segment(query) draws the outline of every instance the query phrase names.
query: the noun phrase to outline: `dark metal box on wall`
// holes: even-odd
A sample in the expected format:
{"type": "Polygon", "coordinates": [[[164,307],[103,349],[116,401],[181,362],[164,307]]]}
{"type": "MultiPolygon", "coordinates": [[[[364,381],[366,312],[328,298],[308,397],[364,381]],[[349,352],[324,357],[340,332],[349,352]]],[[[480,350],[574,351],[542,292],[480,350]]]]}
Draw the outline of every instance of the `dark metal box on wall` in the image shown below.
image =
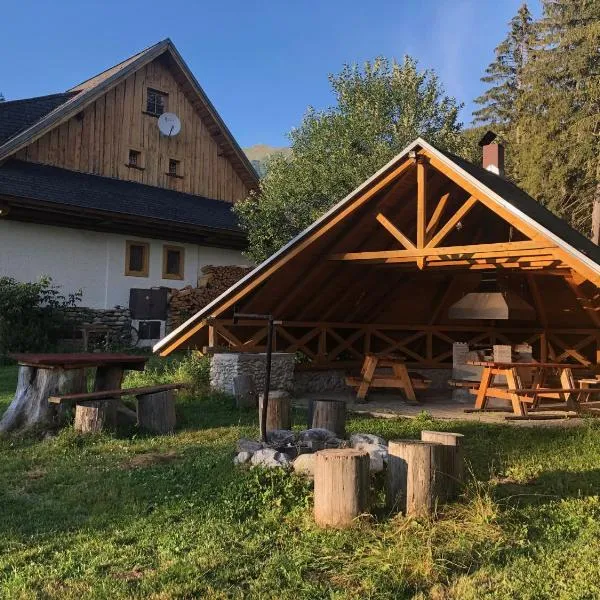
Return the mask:
{"type": "Polygon", "coordinates": [[[135,288],[130,289],[130,294],[129,307],[132,319],[155,320],[159,320],[163,321],[167,319],[168,299],[168,288],[162,287],[160,288],[143,289],[135,288]]]}

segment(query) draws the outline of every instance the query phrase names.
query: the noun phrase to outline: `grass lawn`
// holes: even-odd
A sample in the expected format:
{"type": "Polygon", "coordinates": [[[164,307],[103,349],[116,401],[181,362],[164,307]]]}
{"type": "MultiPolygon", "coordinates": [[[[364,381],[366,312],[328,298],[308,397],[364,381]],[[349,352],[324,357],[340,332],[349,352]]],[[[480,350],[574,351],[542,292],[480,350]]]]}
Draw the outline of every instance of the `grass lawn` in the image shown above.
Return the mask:
{"type": "MultiPolygon", "coordinates": [[[[241,436],[257,436],[256,415],[235,411],[226,398],[205,397],[180,400],[178,434],[166,437],[102,435],[83,439],[66,428],[57,437],[43,440],[7,438],[0,440],[0,598],[152,598],[271,598],[276,599],[367,598],[507,598],[600,598],[600,429],[594,421],[580,428],[525,428],[430,421],[425,417],[411,421],[352,418],[348,430],[372,432],[388,438],[417,437],[422,428],[448,429],[466,434],[466,452],[472,471],[470,487],[463,501],[442,509],[437,519],[423,522],[388,516],[379,508],[353,530],[339,532],[318,530],[311,522],[311,485],[285,472],[233,469],[233,443],[241,436]]],[[[0,368],[0,406],[9,401],[17,379],[15,368],[0,368]]]]}

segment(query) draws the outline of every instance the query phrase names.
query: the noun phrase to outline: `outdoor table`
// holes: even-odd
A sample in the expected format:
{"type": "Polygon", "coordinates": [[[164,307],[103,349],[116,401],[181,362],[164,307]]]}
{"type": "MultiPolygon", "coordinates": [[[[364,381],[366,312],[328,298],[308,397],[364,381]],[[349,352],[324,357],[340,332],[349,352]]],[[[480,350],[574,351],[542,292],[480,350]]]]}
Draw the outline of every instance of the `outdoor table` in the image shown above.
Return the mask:
{"type": "Polygon", "coordinates": [[[416,402],[416,398],[413,385],[404,361],[404,357],[393,354],[381,354],[367,353],[362,366],[360,378],[350,377],[346,378],[347,384],[354,387],[358,387],[356,398],[357,402],[364,402],[371,387],[380,388],[397,388],[402,390],[409,401],[416,402]],[[391,374],[379,374],[375,371],[381,367],[391,368],[391,374]]]}
{"type": "Polygon", "coordinates": [[[529,405],[536,407],[540,397],[558,399],[566,403],[567,408],[572,408],[571,396],[570,392],[550,392],[530,395],[516,391],[540,388],[544,387],[550,375],[554,372],[558,373],[561,385],[564,390],[574,389],[576,385],[573,376],[573,370],[584,369],[588,370],[592,367],[581,364],[542,362],[519,363],[486,361],[466,361],[470,365],[483,367],[481,379],[478,387],[471,392],[476,394],[475,410],[485,410],[489,398],[497,398],[511,401],[513,413],[518,416],[523,416],[527,414],[529,405]],[[506,386],[501,387],[493,384],[497,376],[504,376],[507,382],[506,386]],[[531,375],[531,381],[524,384],[522,379],[525,374],[531,375]]]}
{"type": "Polygon", "coordinates": [[[148,356],[113,353],[80,353],[24,354],[20,353],[8,355],[19,363],[18,385],[15,396],[0,422],[0,431],[6,431],[20,427],[31,427],[54,419],[56,410],[48,401],[49,397],[56,394],[86,392],[85,368],[96,368],[92,391],[103,391],[121,388],[125,370],[143,370],[148,356]]]}

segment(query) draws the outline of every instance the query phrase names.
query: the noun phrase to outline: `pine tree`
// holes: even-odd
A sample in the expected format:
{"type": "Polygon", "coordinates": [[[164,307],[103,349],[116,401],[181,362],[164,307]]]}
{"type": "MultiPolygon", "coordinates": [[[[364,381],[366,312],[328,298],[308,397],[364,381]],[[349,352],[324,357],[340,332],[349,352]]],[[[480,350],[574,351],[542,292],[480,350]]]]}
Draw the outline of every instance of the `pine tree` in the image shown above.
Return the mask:
{"type": "Polygon", "coordinates": [[[592,212],[596,213],[595,242],[600,232],[600,55],[600,0],[543,0],[543,15],[537,26],[537,45],[523,71],[522,90],[516,102],[517,117],[511,126],[522,131],[524,138],[516,149],[517,180],[528,192],[588,236],[592,231],[592,212]]]}
{"type": "Polygon", "coordinates": [[[504,133],[515,119],[515,110],[517,98],[521,90],[523,69],[530,55],[533,32],[532,17],[527,5],[523,3],[509,24],[509,32],[507,36],[495,50],[495,60],[486,68],[486,75],[482,77],[481,81],[492,85],[487,91],[474,101],[482,107],[473,113],[475,124],[491,126],[498,133],[504,133]]]}

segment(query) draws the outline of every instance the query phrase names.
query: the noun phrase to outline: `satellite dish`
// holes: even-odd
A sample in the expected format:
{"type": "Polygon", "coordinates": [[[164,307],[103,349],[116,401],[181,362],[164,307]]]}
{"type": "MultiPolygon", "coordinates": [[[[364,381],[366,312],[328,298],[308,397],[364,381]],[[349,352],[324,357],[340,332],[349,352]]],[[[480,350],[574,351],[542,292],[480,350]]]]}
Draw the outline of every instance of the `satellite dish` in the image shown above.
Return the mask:
{"type": "Polygon", "coordinates": [[[170,137],[174,137],[180,132],[181,128],[181,123],[179,119],[176,114],[167,112],[161,115],[158,120],[158,126],[161,133],[166,136],[170,137]]]}

